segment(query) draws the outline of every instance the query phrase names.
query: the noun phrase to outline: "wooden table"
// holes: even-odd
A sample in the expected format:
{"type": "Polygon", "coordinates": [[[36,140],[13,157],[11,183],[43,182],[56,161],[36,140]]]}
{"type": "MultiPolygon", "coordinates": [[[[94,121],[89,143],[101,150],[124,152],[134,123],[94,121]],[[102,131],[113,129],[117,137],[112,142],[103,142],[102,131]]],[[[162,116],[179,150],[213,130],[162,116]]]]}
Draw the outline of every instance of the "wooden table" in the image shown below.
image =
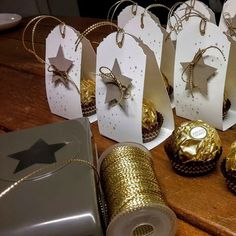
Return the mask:
{"type": "MultiPolygon", "coordinates": [[[[152,150],[153,158],[158,178],[169,205],[176,213],[178,217],[178,229],[176,235],[181,236],[231,235],[236,235],[236,197],[227,191],[223,177],[219,169],[209,176],[197,178],[186,178],[176,175],[172,170],[162,144],[152,150]]],[[[12,131],[60,121],[64,119],[50,113],[46,97],[44,77],[44,65],[37,62],[35,58],[23,49],[21,39],[22,31],[28,19],[24,19],[17,27],[0,33],[0,135],[12,131]]],[[[44,44],[46,36],[52,28],[55,22],[49,21],[43,21],[36,35],[36,47],[39,54],[44,57],[44,44]]],[[[97,23],[98,19],[82,18],[65,18],[63,19],[67,24],[72,26],[81,32],[93,23],[97,23]]],[[[100,154],[114,142],[99,135],[97,123],[93,123],[91,126],[98,148],[100,154]]],[[[230,143],[236,138],[236,126],[230,129],[226,132],[219,132],[222,142],[224,151],[223,156],[228,152],[230,143]]],[[[88,35],[88,37],[96,48],[98,42],[111,31],[110,27],[104,27],[99,29],[88,35]]],[[[175,116],[176,125],[178,125],[185,120],[175,116]]],[[[25,40],[30,41],[30,36],[28,33],[25,40]]]]}

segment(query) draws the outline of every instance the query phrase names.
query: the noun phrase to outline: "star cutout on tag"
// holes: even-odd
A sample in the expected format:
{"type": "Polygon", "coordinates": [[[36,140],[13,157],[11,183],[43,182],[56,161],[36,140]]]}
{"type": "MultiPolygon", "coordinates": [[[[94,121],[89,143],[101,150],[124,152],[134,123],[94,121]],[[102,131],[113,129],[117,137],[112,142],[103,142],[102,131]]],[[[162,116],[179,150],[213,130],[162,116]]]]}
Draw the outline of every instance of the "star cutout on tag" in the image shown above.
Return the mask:
{"type": "Polygon", "coordinates": [[[55,153],[56,151],[60,149],[66,145],[66,143],[48,144],[43,140],[39,139],[37,142],[32,145],[29,149],[19,152],[9,155],[8,154],[9,157],[14,159],[19,160],[19,162],[15,170],[14,169],[14,173],[16,173],[31,166],[32,165],[37,163],[44,164],[50,164],[56,162],[55,153]]]}
{"type": "Polygon", "coordinates": [[[68,74],[69,71],[73,64],[73,61],[70,60],[65,58],[62,46],[60,44],[56,57],[47,58],[49,59],[50,65],[53,69],[52,71],[53,73],[53,77],[52,81],[58,83],[56,82],[61,82],[65,85],[67,84],[68,74]]]}
{"type": "MultiPolygon", "coordinates": [[[[202,95],[207,95],[208,93],[208,80],[214,75],[217,70],[217,69],[211,66],[205,64],[203,59],[202,55],[201,55],[198,61],[193,65],[190,64],[193,62],[181,62],[181,66],[183,67],[183,70],[187,70],[185,72],[187,75],[186,88],[184,89],[189,90],[192,92],[191,89],[194,88],[198,88],[202,95]],[[191,79],[192,76],[192,81],[188,81],[191,79]],[[193,87],[191,88],[191,82],[193,87]],[[192,70],[191,68],[192,65],[192,70]]],[[[199,53],[201,53],[200,48],[198,52],[199,53]]]]}
{"type": "Polygon", "coordinates": [[[123,75],[122,74],[117,60],[116,58],[110,75],[111,76],[106,76],[101,75],[101,76],[107,87],[106,97],[105,99],[105,103],[108,103],[114,106],[115,105],[119,104],[122,106],[124,98],[126,99],[129,88],[130,88],[132,79],[129,78],[123,75]]]}

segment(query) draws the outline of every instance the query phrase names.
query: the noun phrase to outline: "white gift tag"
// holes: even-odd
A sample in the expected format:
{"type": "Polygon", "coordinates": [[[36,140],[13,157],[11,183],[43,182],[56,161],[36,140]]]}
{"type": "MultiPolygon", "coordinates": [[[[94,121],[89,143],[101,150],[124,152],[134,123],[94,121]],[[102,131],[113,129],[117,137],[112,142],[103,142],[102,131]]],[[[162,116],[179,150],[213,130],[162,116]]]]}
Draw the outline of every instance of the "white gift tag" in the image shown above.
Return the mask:
{"type": "Polygon", "coordinates": [[[236,123],[236,112],[235,107],[236,97],[233,93],[232,89],[236,86],[236,82],[235,78],[236,74],[232,61],[236,59],[234,45],[230,44],[225,34],[213,23],[207,22],[205,33],[203,36],[199,30],[200,18],[191,18],[186,26],[179,34],[177,39],[175,65],[174,90],[174,94],[176,101],[176,115],[192,120],[196,120],[200,119],[221,130],[226,130],[234,124],[236,123]],[[186,89],[189,71],[184,72],[184,67],[181,63],[189,64],[193,59],[199,49],[204,49],[211,46],[215,46],[222,51],[227,61],[225,61],[220,51],[215,48],[208,49],[202,56],[205,65],[207,65],[208,70],[214,72],[211,77],[208,77],[206,71],[201,73],[205,67],[197,67],[195,64],[194,71],[198,68],[198,72],[193,73],[199,73],[201,80],[200,82],[196,81],[199,85],[193,89],[193,97],[188,89],[186,89]],[[228,97],[232,104],[228,114],[223,121],[223,99],[225,90],[227,91],[228,97]],[[205,83],[207,92],[208,93],[203,93],[204,90],[200,89],[205,83]]]}
{"type": "MultiPolygon", "coordinates": [[[[213,11],[206,5],[203,2],[196,0],[194,6],[194,11],[192,12],[197,12],[205,17],[206,19],[215,24],[216,22],[215,15],[213,11]]],[[[190,5],[191,4],[191,0],[189,0],[179,6],[174,12],[179,18],[183,17],[185,15],[186,11],[186,4],[190,5]]],[[[176,41],[177,36],[180,31],[187,25],[189,21],[188,20],[184,20],[182,23],[182,27],[178,30],[176,31],[172,31],[171,36],[170,36],[172,41],[176,41]]],[[[167,23],[167,27],[166,30],[168,33],[171,32],[170,25],[170,23],[173,27],[176,23],[176,18],[173,16],[171,16],[167,23]]]]}
{"type": "MultiPolygon", "coordinates": [[[[223,7],[219,24],[220,29],[224,32],[228,34],[231,34],[229,28],[226,23],[225,18],[232,22],[231,23],[232,27],[235,28],[236,28],[236,1],[234,0],[229,0],[225,2],[223,7]]],[[[234,34],[231,35],[234,40],[236,40],[236,35],[232,35],[234,34]]],[[[232,31],[236,32],[236,30],[235,29],[232,31]]]]}
{"type": "Polygon", "coordinates": [[[119,142],[123,142],[128,141],[140,143],[151,149],[166,139],[172,132],[174,128],[174,123],[172,110],[170,104],[170,102],[158,69],[154,53],[138,39],[128,34],[124,34],[124,41],[123,45],[120,49],[116,43],[116,31],[104,39],[97,49],[97,67],[96,88],[98,124],[100,133],[105,136],[119,142]],[[112,70],[118,67],[122,76],[131,80],[131,86],[130,95],[124,102],[122,106],[118,104],[118,105],[111,107],[105,101],[107,94],[107,87],[102,78],[99,69],[102,67],[106,67],[112,70]],[[150,100],[155,106],[156,110],[160,112],[164,117],[164,121],[159,134],[153,141],[147,143],[143,143],[142,134],[142,108],[143,98],[150,100]]]}
{"type": "MultiPolygon", "coordinates": [[[[59,75],[55,75],[48,67],[46,64],[45,69],[45,80],[47,96],[48,101],[51,112],[55,114],[69,119],[73,119],[83,117],[81,105],[80,92],[80,83],[82,75],[86,78],[92,78],[95,73],[96,55],[89,41],[84,37],[75,52],[75,43],[78,37],[78,33],[71,27],[66,25],[65,32],[65,37],[63,38],[60,32],[60,27],[56,26],[47,37],[46,42],[46,58],[45,60],[47,64],[57,66],[63,68],[62,71],[67,73],[69,81],[66,84],[64,80],[61,80],[59,75]]],[[[91,123],[96,120],[96,115],[94,115],[89,118],[91,123]]]]}
{"type": "MultiPolygon", "coordinates": [[[[174,59],[174,53],[175,53],[174,49],[173,44],[169,38],[167,38],[167,34],[163,28],[152,19],[148,13],[145,14],[141,22],[141,15],[136,16],[131,19],[124,27],[125,32],[129,33],[134,36],[141,40],[145,44],[153,51],[157,62],[157,66],[158,66],[157,70],[161,70],[161,71],[168,81],[171,86],[173,86],[174,59]],[[168,61],[166,60],[168,57],[168,61]]],[[[174,107],[173,96],[171,101],[172,107],[174,107]]]]}
{"type": "MultiPolygon", "coordinates": [[[[118,16],[117,20],[119,28],[124,28],[127,23],[133,18],[138,16],[141,17],[141,14],[146,10],[142,7],[137,5],[136,15],[132,13],[132,7],[134,6],[130,5],[132,6],[128,6],[123,9],[118,16]]],[[[152,19],[157,23],[160,24],[158,17],[157,17],[149,11],[147,11],[146,14],[149,14],[152,19]]]]}

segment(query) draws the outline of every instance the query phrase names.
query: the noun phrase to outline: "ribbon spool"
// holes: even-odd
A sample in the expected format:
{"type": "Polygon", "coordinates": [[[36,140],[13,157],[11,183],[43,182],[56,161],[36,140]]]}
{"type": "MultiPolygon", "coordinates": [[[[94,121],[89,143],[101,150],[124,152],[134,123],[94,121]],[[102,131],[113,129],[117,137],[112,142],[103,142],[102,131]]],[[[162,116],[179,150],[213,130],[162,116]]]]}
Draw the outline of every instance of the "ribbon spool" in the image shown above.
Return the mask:
{"type": "Polygon", "coordinates": [[[131,236],[154,236],[158,235],[165,236],[170,236],[175,235],[176,227],[176,217],[172,210],[166,205],[153,169],[150,152],[142,145],[134,143],[119,143],[108,148],[101,156],[99,160],[99,169],[102,187],[104,191],[105,198],[107,202],[108,214],[109,222],[106,234],[108,236],[118,236],[122,235],[131,236]]]}

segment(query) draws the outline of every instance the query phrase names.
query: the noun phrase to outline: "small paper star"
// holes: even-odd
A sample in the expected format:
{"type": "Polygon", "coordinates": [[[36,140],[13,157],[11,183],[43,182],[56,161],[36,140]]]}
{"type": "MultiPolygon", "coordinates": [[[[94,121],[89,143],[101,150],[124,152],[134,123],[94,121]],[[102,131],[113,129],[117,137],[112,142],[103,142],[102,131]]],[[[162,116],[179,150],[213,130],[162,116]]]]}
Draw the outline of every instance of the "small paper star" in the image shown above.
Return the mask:
{"type": "Polygon", "coordinates": [[[231,30],[228,26],[227,34],[229,34],[231,36],[236,36],[236,15],[235,15],[230,19],[232,28],[231,30]]]}
{"type": "Polygon", "coordinates": [[[19,162],[14,172],[15,173],[16,173],[26,168],[27,168],[36,163],[50,164],[56,162],[55,156],[55,152],[60,149],[64,146],[66,145],[66,143],[62,143],[52,144],[50,145],[41,139],[40,139],[28,149],[20,152],[9,155],[9,157],[19,160],[19,162]]]}
{"type": "MultiPolygon", "coordinates": [[[[103,81],[105,82],[107,87],[107,91],[105,101],[105,103],[112,103],[116,105],[120,100],[122,95],[122,93],[120,89],[110,78],[104,77],[103,76],[103,81]]],[[[112,69],[112,71],[113,75],[118,79],[123,86],[127,88],[131,86],[131,79],[123,75],[122,74],[117,60],[116,58],[112,69]]]]}
{"type": "MultiPolygon", "coordinates": [[[[193,67],[192,77],[193,81],[193,88],[198,88],[203,95],[207,95],[208,93],[208,79],[214,75],[217,69],[211,66],[205,64],[202,55],[199,60],[193,67]]],[[[184,70],[191,62],[182,62],[181,64],[184,70]]],[[[191,90],[191,89],[188,82],[185,89],[187,90],[191,90]]],[[[188,69],[184,72],[187,74],[188,78],[188,80],[190,75],[188,69]]],[[[199,53],[200,49],[198,52],[199,53]]]]}
{"type": "MultiPolygon", "coordinates": [[[[51,66],[55,67],[60,73],[66,75],[69,71],[72,65],[73,65],[73,61],[66,59],[64,55],[62,46],[60,44],[56,57],[54,57],[48,58],[49,61],[51,66]]],[[[55,71],[53,75],[53,82],[57,82],[60,81],[65,84],[65,77],[59,76],[56,70],[55,71]]]]}

